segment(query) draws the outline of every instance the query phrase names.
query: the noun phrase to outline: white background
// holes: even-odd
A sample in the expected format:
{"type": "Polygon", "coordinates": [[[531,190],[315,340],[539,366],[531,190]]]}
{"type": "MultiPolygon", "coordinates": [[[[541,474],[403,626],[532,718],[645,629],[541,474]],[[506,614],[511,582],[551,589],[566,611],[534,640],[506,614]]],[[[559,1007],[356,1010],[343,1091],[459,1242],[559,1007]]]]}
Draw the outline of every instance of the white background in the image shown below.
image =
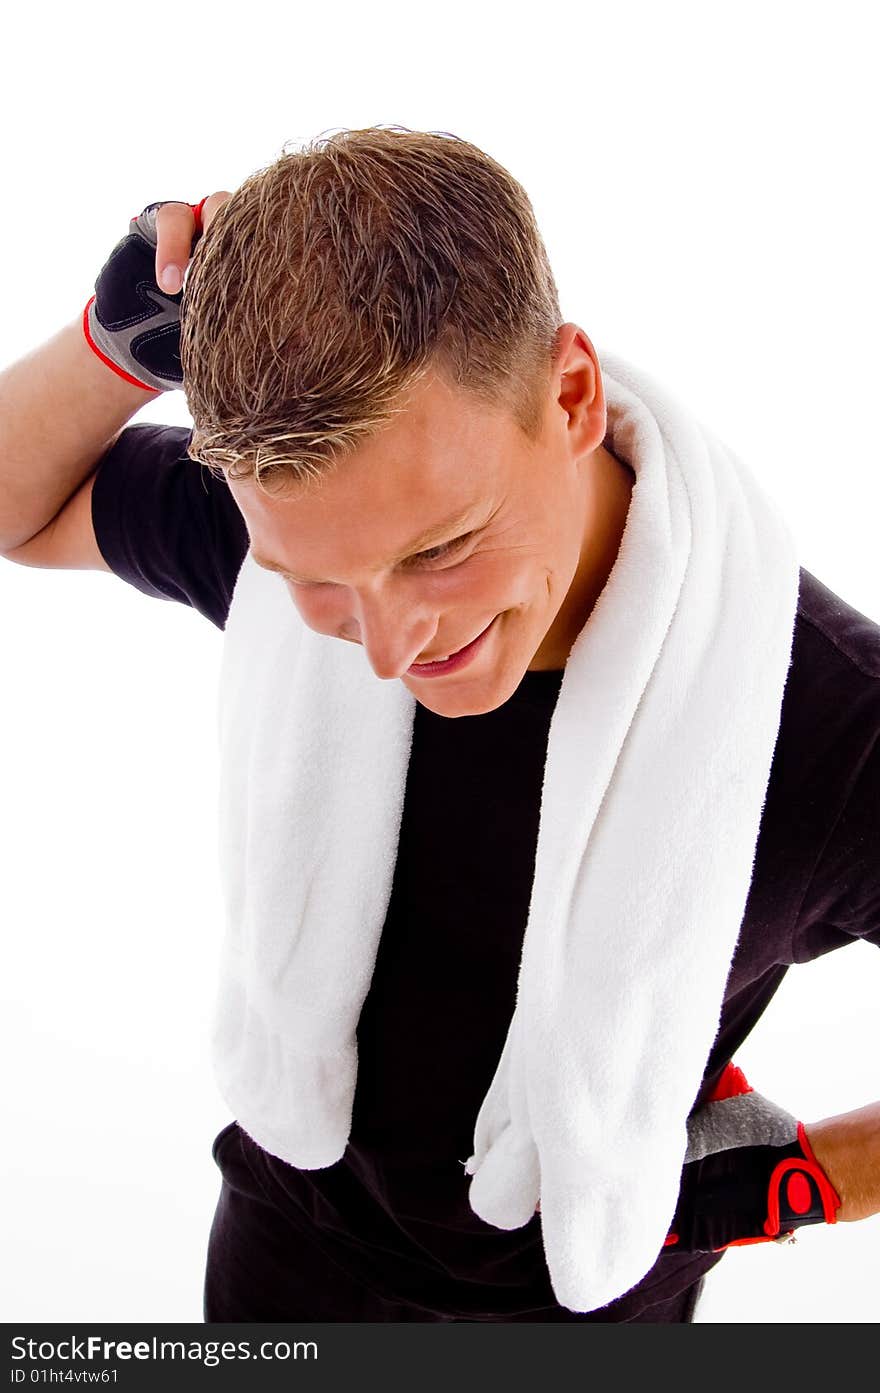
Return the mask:
{"type": "MultiPolygon", "coordinates": [[[[807,568],[860,611],[880,621],[880,579],[876,570],[878,321],[875,52],[868,4],[591,4],[517,11],[505,5],[279,7],[253,3],[225,16],[220,8],[116,4],[27,9],[4,24],[2,249],[4,313],[0,319],[0,360],[10,364],[81,312],[99,270],[135,212],[156,199],[200,200],[323,131],[384,123],[451,132],[479,144],[514,173],[531,195],[558,280],[564,318],[579,322],[599,350],[616,351],[656,375],[750,463],[785,509],[807,568]]],[[[215,689],[223,636],[190,608],[147,598],[107,573],[35,571],[0,560],[2,944],[2,1037],[5,1144],[2,1150],[2,1308],[5,1321],[200,1321],[205,1246],[220,1183],[209,1145],[231,1115],[214,1085],[207,1045],[221,917],[215,849],[215,689]]],[[[737,1059],[755,1086],[808,1122],[877,1098],[879,955],[858,943],[792,972],[737,1059]]],[[[876,1321],[880,1307],[880,1216],[863,1222],[804,1229],[795,1248],[762,1245],[730,1252],[706,1284],[698,1321],[876,1321]]],[[[190,424],[180,392],[153,399],[136,419],[190,424]]]]}

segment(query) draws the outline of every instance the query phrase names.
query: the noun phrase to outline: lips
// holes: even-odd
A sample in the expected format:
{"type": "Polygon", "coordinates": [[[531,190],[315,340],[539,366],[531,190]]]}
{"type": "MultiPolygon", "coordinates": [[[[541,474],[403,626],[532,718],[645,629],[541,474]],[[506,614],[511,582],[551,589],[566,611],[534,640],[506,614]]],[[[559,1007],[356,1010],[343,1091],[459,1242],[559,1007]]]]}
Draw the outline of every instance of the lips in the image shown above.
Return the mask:
{"type": "MultiPolygon", "coordinates": [[[[451,657],[456,656],[467,648],[480,637],[485,631],[485,629],[469,641],[459,649],[446,654],[432,657],[412,664],[413,667],[419,667],[448,660],[451,657]]],[[[490,627],[487,624],[486,628],[490,627]]]]}
{"type": "Polygon", "coordinates": [[[438,677],[456,671],[468,664],[481,648],[498,617],[497,614],[483,631],[461,649],[457,650],[443,659],[434,659],[410,665],[408,672],[415,677],[422,678],[438,677]]]}

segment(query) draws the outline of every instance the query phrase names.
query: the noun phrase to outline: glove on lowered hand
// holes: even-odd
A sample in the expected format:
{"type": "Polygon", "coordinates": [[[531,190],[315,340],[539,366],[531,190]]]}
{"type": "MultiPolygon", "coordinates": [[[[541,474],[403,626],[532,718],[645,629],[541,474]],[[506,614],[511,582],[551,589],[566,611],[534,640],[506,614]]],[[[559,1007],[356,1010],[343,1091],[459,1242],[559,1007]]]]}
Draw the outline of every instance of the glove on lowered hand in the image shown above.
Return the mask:
{"type": "Polygon", "coordinates": [[[729,1062],[708,1100],[687,1120],[688,1143],[679,1198],[664,1251],[719,1251],[728,1247],[766,1241],[792,1241],[794,1229],[804,1224],[835,1223],[840,1199],[813,1154],[802,1122],[755,1091],[749,1084],[741,1070],[729,1062]]]}
{"type": "MultiPolygon", "coordinates": [[[[156,213],[166,200],[150,204],[130,222],[128,234],[117,243],[95,281],[95,293],[83,311],[83,330],[88,343],[105,364],[134,385],[156,392],[182,386],[183,377],[180,359],[180,306],[183,290],[171,295],[157,285],[155,265],[157,242],[156,213]]],[[[195,216],[196,231],[193,248],[202,235],[202,200],[198,205],[189,204],[195,216]]]]}

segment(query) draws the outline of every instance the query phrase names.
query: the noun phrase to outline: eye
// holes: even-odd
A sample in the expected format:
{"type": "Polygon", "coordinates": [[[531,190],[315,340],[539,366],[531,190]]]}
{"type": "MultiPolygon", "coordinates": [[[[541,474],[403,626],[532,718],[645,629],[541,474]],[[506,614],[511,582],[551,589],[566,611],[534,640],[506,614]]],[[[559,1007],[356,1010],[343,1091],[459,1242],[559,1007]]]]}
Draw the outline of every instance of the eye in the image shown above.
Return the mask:
{"type": "Polygon", "coordinates": [[[422,552],[410,559],[410,564],[424,564],[445,559],[461,550],[473,534],[465,534],[465,535],[422,552]]]}
{"type": "MultiPolygon", "coordinates": [[[[475,534],[471,532],[435,547],[419,553],[401,563],[405,567],[417,567],[424,564],[430,565],[435,562],[442,561],[462,550],[475,534]]],[[[279,572],[287,584],[301,588],[314,589],[328,586],[331,582],[309,581],[299,580],[283,572],[279,572]]]]}

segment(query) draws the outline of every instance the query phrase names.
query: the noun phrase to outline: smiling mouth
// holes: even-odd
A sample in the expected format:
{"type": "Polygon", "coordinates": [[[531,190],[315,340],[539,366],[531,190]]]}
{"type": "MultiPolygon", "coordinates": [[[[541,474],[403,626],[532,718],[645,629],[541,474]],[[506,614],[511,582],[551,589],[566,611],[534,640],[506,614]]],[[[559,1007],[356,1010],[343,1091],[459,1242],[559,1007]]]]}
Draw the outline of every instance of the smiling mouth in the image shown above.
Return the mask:
{"type": "Polygon", "coordinates": [[[462,648],[449,655],[444,659],[434,659],[411,664],[408,671],[414,678],[425,680],[456,672],[467,666],[482,649],[484,644],[489,641],[489,637],[499,617],[497,614],[478,635],[462,648]]]}
{"type": "Polygon", "coordinates": [[[467,648],[486,632],[488,625],[482,631],[466,644],[459,649],[443,655],[440,655],[419,661],[412,664],[415,667],[424,666],[443,661],[456,656],[467,648]]]}

